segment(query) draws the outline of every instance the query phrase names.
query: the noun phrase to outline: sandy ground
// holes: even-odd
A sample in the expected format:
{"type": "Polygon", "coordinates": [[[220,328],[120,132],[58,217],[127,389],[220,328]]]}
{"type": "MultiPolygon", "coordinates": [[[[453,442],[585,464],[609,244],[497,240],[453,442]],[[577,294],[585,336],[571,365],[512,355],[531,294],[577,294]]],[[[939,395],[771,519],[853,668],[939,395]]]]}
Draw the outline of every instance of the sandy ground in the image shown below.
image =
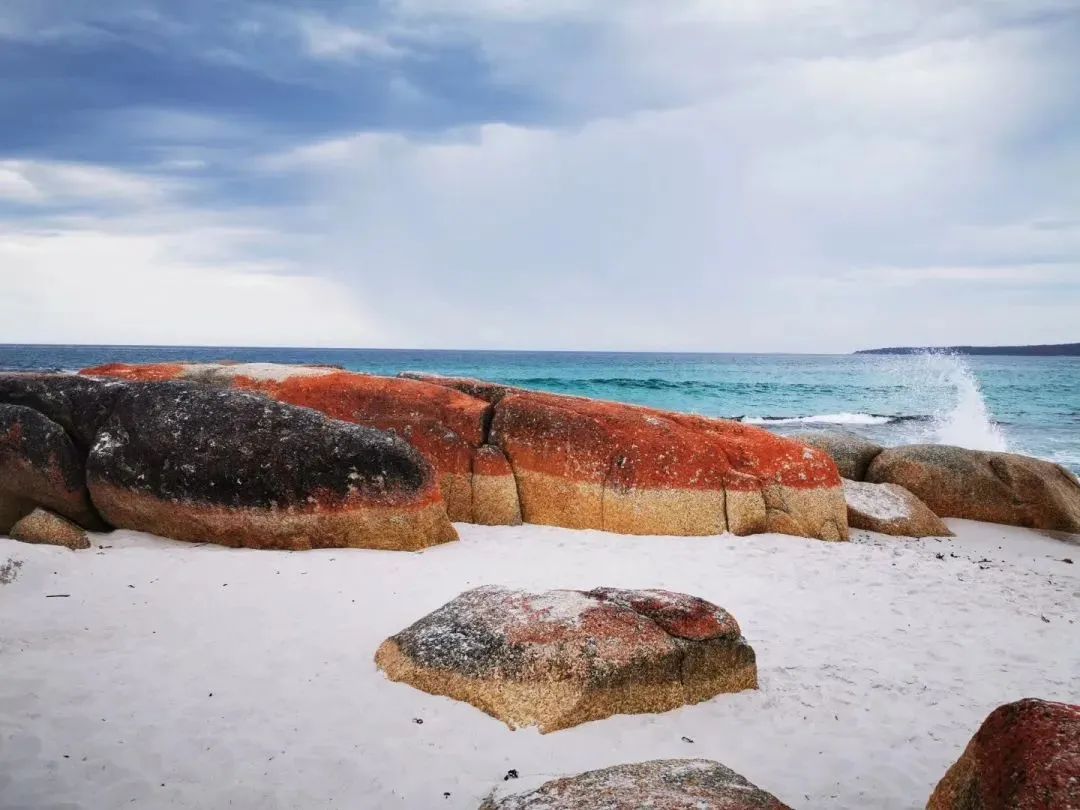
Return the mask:
{"type": "Polygon", "coordinates": [[[95,548],[81,553],[0,539],[0,561],[21,560],[13,581],[0,585],[0,808],[474,808],[491,789],[519,791],[555,776],[625,762],[665,757],[716,758],[797,808],[922,808],[931,790],[990,709],[1025,695],[1077,702],[1080,695],[1080,547],[1035,532],[953,520],[955,540],[906,541],[859,532],[849,545],[770,535],[747,538],[639,538],[551,528],[458,526],[462,541],[415,554],[371,551],[262,552],[187,545],[129,532],[95,536],[95,548]],[[487,583],[533,588],[660,587],[700,595],[732,610],[758,654],[762,688],[659,715],[616,717],[544,736],[533,730],[512,731],[472,707],[386,681],[371,662],[379,642],[467,588],[487,583]],[[511,768],[521,779],[503,781],[511,768]]]}

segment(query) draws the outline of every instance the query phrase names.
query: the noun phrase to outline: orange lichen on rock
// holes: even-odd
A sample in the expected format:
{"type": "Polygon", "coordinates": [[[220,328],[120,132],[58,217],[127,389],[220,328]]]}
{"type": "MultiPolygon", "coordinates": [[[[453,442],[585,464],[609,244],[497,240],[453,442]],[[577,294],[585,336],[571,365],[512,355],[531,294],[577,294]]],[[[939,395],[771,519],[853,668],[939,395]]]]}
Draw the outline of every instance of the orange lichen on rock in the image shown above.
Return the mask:
{"type": "Polygon", "coordinates": [[[507,493],[516,492],[508,465],[499,475],[490,468],[483,469],[479,497],[474,486],[474,455],[484,443],[491,407],[485,402],[450,388],[408,379],[361,374],[324,367],[290,366],[271,364],[206,364],[143,366],[116,364],[84,370],[82,374],[135,380],[180,379],[235,388],[264,395],[289,404],[311,408],[336,419],[392,432],[409,442],[435,467],[450,520],[487,523],[504,514],[507,522],[520,522],[519,511],[506,503],[507,493]],[[499,502],[488,504],[484,497],[489,490],[499,502]]]}
{"type": "Polygon", "coordinates": [[[525,391],[505,394],[496,405],[490,440],[504,450],[517,478],[525,521],[582,528],[599,528],[622,533],[700,535],[730,531],[739,534],[773,531],[836,540],[847,538],[846,510],[836,466],[824,453],[751,426],[621,404],[525,391]]]}
{"type": "Polygon", "coordinates": [[[180,366],[106,366],[83,372],[98,376],[156,379],[170,376],[261,393],[284,402],[316,409],[334,418],[392,431],[408,441],[434,465],[450,519],[490,524],[526,522],[636,534],[710,535],[730,531],[739,535],[770,531],[834,540],[847,539],[846,509],[836,465],[824,452],[742,423],[667,412],[625,404],[529,391],[477,380],[410,373],[393,379],[324,368],[267,364],[203,364],[180,366]]]}
{"type": "Polygon", "coordinates": [[[938,784],[927,804],[927,810],[1066,810],[1080,807],[1080,706],[1029,698],[998,707],[989,715],[957,761],[938,784]]]}
{"type": "Polygon", "coordinates": [[[85,369],[79,373],[85,376],[100,377],[107,377],[140,382],[166,381],[176,379],[183,376],[185,366],[181,364],[153,364],[143,365],[119,363],[113,363],[85,369]]]}
{"type": "Polygon", "coordinates": [[[392,679],[431,693],[466,701],[515,728],[536,724],[544,733],[619,714],[661,712],[709,699],[719,694],[758,688],[756,657],[734,618],[721,607],[691,595],[660,590],[639,591],[608,588],[528,592],[487,585],[464,593],[381,644],[375,662],[392,679]]]}

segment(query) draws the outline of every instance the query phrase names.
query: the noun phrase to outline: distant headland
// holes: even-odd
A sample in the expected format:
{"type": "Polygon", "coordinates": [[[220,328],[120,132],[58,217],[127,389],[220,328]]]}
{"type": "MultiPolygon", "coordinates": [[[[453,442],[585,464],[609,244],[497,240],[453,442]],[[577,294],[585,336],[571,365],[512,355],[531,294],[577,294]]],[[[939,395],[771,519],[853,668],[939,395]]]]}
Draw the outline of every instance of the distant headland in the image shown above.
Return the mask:
{"type": "Polygon", "coordinates": [[[928,352],[939,352],[966,355],[1038,356],[1080,356],[1080,343],[1067,343],[1065,344],[1053,344],[1010,346],[959,346],[937,347],[893,347],[858,350],[854,354],[912,354],[928,352]]]}

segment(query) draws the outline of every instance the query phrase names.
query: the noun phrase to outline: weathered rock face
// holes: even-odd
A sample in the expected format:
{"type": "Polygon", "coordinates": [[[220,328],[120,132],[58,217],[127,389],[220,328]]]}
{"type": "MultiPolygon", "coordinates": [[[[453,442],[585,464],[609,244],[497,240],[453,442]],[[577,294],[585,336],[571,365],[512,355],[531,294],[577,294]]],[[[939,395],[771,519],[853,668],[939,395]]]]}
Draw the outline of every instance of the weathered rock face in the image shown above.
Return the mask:
{"type": "Polygon", "coordinates": [[[656,810],[790,810],[788,806],[720,763],[701,759],[673,759],[620,765],[551,781],[530,792],[499,799],[487,799],[479,810],[636,810],[641,807],[656,810]]]}
{"type": "Polygon", "coordinates": [[[894,484],[877,484],[845,480],[842,482],[848,507],[848,523],[851,528],[868,530],[890,535],[912,537],[946,537],[954,535],[940,518],[936,515],[920,500],[904,488],[894,484]]]}
{"type": "Polygon", "coordinates": [[[39,506],[46,507],[86,526],[97,528],[101,526],[86,489],[83,461],[74,444],[61,426],[37,411],[25,406],[0,403],[0,533],[7,532],[16,522],[39,506]]]}
{"type": "Polygon", "coordinates": [[[417,375],[383,379],[327,369],[264,365],[178,365],[174,366],[111,366],[85,370],[85,374],[135,379],[177,376],[258,391],[280,400],[315,408],[333,417],[392,430],[406,438],[432,462],[440,474],[442,491],[451,518],[482,523],[527,522],[637,534],[709,535],[730,531],[739,534],[773,531],[832,540],[847,539],[846,509],[835,465],[825,454],[751,426],[592,400],[531,392],[476,380],[417,375]]]}
{"type": "Polygon", "coordinates": [[[840,475],[844,478],[855,481],[863,481],[870,463],[885,448],[855,433],[841,430],[801,430],[788,435],[801,442],[824,452],[830,456],[836,464],[840,475]]]}
{"type": "Polygon", "coordinates": [[[737,423],[578,398],[527,392],[506,394],[496,406],[490,441],[502,448],[516,474],[523,518],[528,522],[636,534],[710,535],[728,531],[741,535],[772,531],[831,540],[847,540],[846,508],[836,467],[824,453],[759,429],[737,423]]]}
{"type": "Polygon", "coordinates": [[[108,385],[73,374],[5,373],[0,375],[0,403],[24,406],[40,413],[63,428],[80,454],[84,455],[93,443],[97,432],[109,417],[114,396],[122,386],[108,385]]]}
{"type": "Polygon", "coordinates": [[[139,381],[179,379],[259,393],[282,402],[314,409],[336,419],[396,433],[421,452],[438,472],[441,491],[451,520],[486,523],[496,519],[509,524],[520,523],[519,509],[507,502],[508,493],[516,493],[511,470],[497,458],[502,452],[484,444],[491,409],[487,403],[451,389],[414,380],[352,373],[331,368],[262,364],[192,364],[136,365],[117,364],[83,370],[84,375],[139,381]]]}
{"type": "Polygon", "coordinates": [[[451,377],[420,372],[401,372],[398,377],[425,382],[451,388],[491,404],[496,404],[506,395],[512,393],[527,393],[527,389],[520,388],[473,378],[459,377],[451,377]]]}
{"type": "Polygon", "coordinates": [[[148,531],[176,539],[265,548],[358,547],[416,549],[454,538],[431,466],[403,440],[383,432],[333,420],[313,410],[294,407],[239,392],[175,383],[121,384],[60,375],[0,377],[0,402],[12,399],[49,410],[49,415],[70,424],[71,433],[87,443],[84,480],[92,502],[104,519],[113,526],[148,531]]]}
{"type": "Polygon", "coordinates": [[[893,483],[904,487],[920,499],[938,516],[964,518],[1026,527],[1080,533],[1080,482],[1067,470],[1050,462],[1013,454],[970,450],[957,447],[933,445],[909,445],[885,450],[874,459],[867,472],[867,480],[876,483],[893,483]]]}
{"type": "Polygon", "coordinates": [[[536,725],[545,733],[619,713],[659,712],[707,699],[719,693],[757,688],[755,653],[742,637],[736,620],[723,609],[695,597],[662,591],[627,591],[602,587],[591,591],[555,591],[533,593],[486,585],[461,595],[380,645],[375,662],[392,680],[403,681],[422,690],[468,702],[513,727],[536,725]]]}
{"type": "Polygon", "coordinates": [[[1080,706],[1030,699],[1026,699],[999,707],[990,714],[968,745],[960,759],[950,768],[933,793],[927,805],[927,810],[1074,810],[1080,807],[1080,706]]]}
{"type": "Polygon", "coordinates": [[[75,550],[89,548],[91,544],[84,529],[58,515],[43,509],[36,508],[28,515],[20,519],[10,530],[11,538],[22,542],[63,546],[75,550]]]}
{"type": "Polygon", "coordinates": [[[413,550],[454,538],[430,465],[402,440],[383,432],[332,420],[316,412],[230,391],[173,383],[130,386],[117,399],[108,424],[99,433],[88,458],[87,471],[91,496],[104,518],[117,527],[140,529],[183,540],[207,540],[221,544],[270,548],[357,547],[413,550]]]}

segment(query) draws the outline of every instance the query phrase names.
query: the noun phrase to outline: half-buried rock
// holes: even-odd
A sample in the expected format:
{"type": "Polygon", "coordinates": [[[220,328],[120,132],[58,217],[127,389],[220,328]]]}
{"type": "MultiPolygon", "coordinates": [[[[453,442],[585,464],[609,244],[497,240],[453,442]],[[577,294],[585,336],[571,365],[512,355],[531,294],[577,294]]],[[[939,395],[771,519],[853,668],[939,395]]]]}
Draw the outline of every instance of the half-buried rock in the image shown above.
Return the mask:
{"type": "Polygon", "coordinates": [[[884,450],[870,464],[866,476],[868,482],[898,484],[916,495],[937,515],[1041,529],[1080,533],[1080,481],[1070,472],[1055,463],[1016,454],[981,451],[942,445],[908,445],[884,450]]]}
{"type": "Polygon", "coordinates": [[[1080,706],[1033,699],[1025,699],[996,708],[986,719],[959,759],[948,771],[936,788],[927,805],[928,810],[1080,810],[1080,706]]]}
{"type": "Polygon", "coordinates": [[[874,484],[844,479],[843,486],[848,509],[848,522],[850,527],[867,530],[889,535],[918,538],[927,537],[948,537],[954,535],[943,521],[920,500],[904,488],[894,484],[874,484]]]}
{"type": "Polygon", "coordinates": [[[402,681],[427,692],[466,701],[514,728],[536,724],[545,733],[617,714],[661,712],[707,699],[719,693],[757,688],[755,653],[742,637],[736,620],[722,608],[696,597],[664,591],[599,588],[590,591],[558,590],[536,593],[486,585],[464,593],[380,645],[375,661],[391,680],[402,681]]]}
{"type": "Polygon", "coordinates": [[[10,530],[10,538],[23,542],[35,544],[44,544],[62,546],[73,550],[90,548],[90,541],[84,529],[58,515],[37,507],[33,512],[19,520],[10,530]]]}
{"type": "Polygon", "coordinates": [[[547,782],[536,790],[496,800],[490,797],[478,810],[638,810],[643,807],[658,810],[790,810],[787,805],[720,763],[702,759],[672,759],[620,765],[547,782]]]}

